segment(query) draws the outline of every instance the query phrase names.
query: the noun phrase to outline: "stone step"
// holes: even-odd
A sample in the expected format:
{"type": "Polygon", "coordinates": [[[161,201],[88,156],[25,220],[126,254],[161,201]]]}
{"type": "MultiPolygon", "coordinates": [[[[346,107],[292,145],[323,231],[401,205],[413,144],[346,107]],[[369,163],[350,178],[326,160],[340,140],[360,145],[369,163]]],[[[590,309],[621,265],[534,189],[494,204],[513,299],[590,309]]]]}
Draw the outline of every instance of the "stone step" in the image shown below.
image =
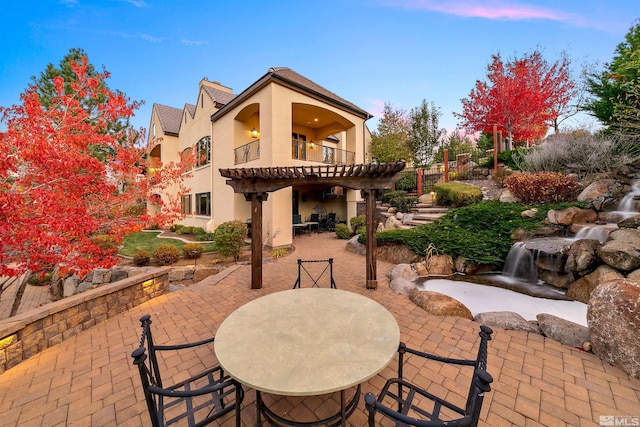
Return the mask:
{"type": "Polygon", "coordinates": [[[416,221],[420,220],[423,221],[433,221],[440,218],[445,215],[443,214],[445,213],[434,213],[432,214],[427,213],[423,214],[414,214],[413,216],[413,220],[416,221]]]}
{"type": "Polygon", "coordinates": [[[414,207],[411,211],[418,213],[446,213],[451,209],[444,207],[414,207]]]}

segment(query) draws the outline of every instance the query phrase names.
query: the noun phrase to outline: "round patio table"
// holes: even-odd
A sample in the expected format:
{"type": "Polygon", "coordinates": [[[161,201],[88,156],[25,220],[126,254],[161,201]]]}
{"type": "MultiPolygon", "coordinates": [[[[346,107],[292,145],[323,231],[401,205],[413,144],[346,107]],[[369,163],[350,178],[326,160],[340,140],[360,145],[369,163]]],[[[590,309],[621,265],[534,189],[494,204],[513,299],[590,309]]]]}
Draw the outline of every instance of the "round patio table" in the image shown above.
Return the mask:
{"type": "Polygon", "coordinates": [[[358,294],[341,290],[324,288],[305,288],[278,292],[254,300],[238,308],[225,319],[216,332],[214,347],[218,361],[225,371],[240,383],[256,390],[259,426],[262,413],[269,420],[296,426],[320,425],[333,422],[344,425],[356,406],[360,393],[360,385],[386,367],[398,349],[400,335],[398,324],[390,312],[374,300],[358,294]],[[321,395],[339,391],[341,395],[340,411],[324,419],[310,422],[298,422],[275,415],[262,401],[261,392],[278,395],[299,396],[321,395]],[[350,402],[345,402],[345,390],[356,385],[356,391],[350,402]]]}

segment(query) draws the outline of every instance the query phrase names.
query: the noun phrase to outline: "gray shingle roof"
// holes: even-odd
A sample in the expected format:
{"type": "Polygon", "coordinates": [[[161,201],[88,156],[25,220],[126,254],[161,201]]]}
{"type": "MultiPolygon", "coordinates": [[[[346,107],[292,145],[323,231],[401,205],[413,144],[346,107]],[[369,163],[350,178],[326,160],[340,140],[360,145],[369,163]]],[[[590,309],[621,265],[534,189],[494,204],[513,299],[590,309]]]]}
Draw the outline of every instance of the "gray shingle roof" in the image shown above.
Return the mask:
{"type": "Polygon", "coordinates": [[[181,123],[182,113],[182,109],[167,106],[159,104],[154,104],[154,108],[157,114],[160,124],[163,133],[177,136],[179,133],[181,123]]]}

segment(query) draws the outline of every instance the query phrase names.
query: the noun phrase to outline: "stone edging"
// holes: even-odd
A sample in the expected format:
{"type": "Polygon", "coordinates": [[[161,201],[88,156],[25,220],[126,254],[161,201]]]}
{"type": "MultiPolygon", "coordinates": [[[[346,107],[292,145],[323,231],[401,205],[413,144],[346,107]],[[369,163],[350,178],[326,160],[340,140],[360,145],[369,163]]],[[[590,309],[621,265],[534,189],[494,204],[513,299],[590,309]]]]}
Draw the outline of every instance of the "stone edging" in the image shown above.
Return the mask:
{"type": "Polygon", "coordinates": [[[19,315],[0,321],[0,374],[41,351],[81,332],[104,320],[166,293],[169,291],[169,266],[155,269],[125,279],[71,296],[28,311],[19,315]]]}

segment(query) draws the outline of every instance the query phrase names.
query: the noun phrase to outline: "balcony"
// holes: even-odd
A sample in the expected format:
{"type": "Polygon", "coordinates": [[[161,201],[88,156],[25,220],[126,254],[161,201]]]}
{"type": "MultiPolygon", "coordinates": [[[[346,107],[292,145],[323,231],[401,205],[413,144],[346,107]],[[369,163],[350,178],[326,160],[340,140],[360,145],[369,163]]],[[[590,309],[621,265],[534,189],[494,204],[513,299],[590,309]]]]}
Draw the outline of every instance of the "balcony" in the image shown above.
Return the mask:
{"type": "Polygon", "coordinates": [[[234,164],[240,164],[249,162],[260,158],[260,140],[256,140],[234,149],[234,164]]]}
{"type": "Polygon", "coordinates": [[[355,152],[335,148],[327,146],[317,145],[312,142],[308,143],[304,141],[294,140],[292,142],[292,159],[335,165],[350,165],[355,164],[355,152]]]}

